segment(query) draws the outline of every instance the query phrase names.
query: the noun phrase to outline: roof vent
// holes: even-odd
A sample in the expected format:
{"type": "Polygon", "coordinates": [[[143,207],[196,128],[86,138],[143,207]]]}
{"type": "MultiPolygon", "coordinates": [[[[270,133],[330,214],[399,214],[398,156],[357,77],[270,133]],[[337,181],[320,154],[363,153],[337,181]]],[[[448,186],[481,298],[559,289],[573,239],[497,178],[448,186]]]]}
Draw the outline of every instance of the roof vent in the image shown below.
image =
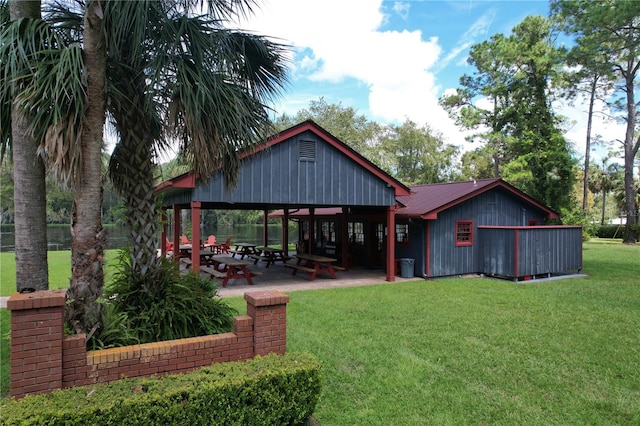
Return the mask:
{"type": "Polygon", "coordinates": [[[315,160],[316,156],[316,148],[315,141],[301,140],[299,144],[299,155],[300,159],[305,160],[315,160]]]}

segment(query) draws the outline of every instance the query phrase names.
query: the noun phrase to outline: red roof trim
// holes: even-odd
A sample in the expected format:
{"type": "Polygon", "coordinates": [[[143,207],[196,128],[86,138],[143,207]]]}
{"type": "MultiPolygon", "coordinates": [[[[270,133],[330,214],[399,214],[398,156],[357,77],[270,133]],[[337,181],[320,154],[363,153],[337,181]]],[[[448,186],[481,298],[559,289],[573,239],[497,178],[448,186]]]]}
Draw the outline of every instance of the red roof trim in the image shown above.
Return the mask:
{"type": "Polygon", "coordinates": [[[194,172],[189,172],[184,174],[162,182],[157,185],[154,189],[155,192],[161,192],[169,188],[189,188],[193,189],[196,185],[196,176],[194,172]]]}

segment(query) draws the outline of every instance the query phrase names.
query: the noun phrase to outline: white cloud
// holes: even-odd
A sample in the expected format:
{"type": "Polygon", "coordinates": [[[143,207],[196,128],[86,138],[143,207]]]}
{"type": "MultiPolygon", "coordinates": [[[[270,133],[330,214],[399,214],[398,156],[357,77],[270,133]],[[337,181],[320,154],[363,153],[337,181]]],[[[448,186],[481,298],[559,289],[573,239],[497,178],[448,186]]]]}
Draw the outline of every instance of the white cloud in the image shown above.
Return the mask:
{"type": "Polygon", "coordinates": [[[410,9],[410,4],[406,2],[395,2],[393,5],[393,11],[404,19],[407,19],[409,15],[410,9]]]}
{"type": "MultiPolygon", "coordinates": [[[[275,108],[278,114],[295,114],[298,110],[308,107],[310,101],[331,93],[326,99],[330,102],[339,102],[346,106],[354,106],[353,93],[340,93],[342,81],[355,79],[362,92],[361,97],[367,100],[367,110],[360,112],[379,122],[401,122],[408,118],[421,125],[426,124],[441,132],[449,143],[459,145],[465,150],[478,147],[465,141],[463,133],[438,103],[439,86],[435,75],[451,62],[464,60],[462,56],[470,46],[488,37],[490,29],[495,20],[497,11],[490,7],[458,39],[455,46],[448,52],[443,52],[437,37],[428,38],[420,31],[381,31],[389,18],[381,12],[382,0],[327,0],[323,1],[277,0],[266,0],[256,15],[247,21],[239,23],[239,27],[277,38],[282,42],[291,44],[296,53],[292,76],[294,84],[301,83],[299,87],[287,94],[275,108]]],[[[565,136],[574,143],[577,155],[584,155],[586,124],[586,113],[582,106],[557,105],[557,109],[574,123],[565,136]]],[[[601,117],[595,119],[593,134],[601,134],[607,140],[624,137],[624,125],[602,121],[601,117]]],[[[396,2],[387,10],[405,19],[411,5],[406,2],[396,2]]]]}
{"type": "MultiPolygon", "coordinates": [[[[437,38],[423,39],[422,31],[379,31],[386,19],[381,10],[382,1],[360,0],[311,2],[295,0],[268,0],[261,9],[260,14],[244,23],[240,23],[240,27],[279,38],[290,43],[300,52],[312,53],[297,57],[300,61],[295,67],[294,80],[307,79],[316,83],[321,94],[323,85],[335,84],[352,77],[362,83],[363,90],[368,90],[368,111],[361,111],[374,120],[385,122],[401,122],[408,118],[420,124],[427,124],[442,132],[449,142],[458,145],[464,144],[464,138],[447,114],[438,104],[438,88],[434,73],[442,52],[437,38]]],[[[404,17],[409,5],[405,3],[395,3],[392,9],[404,17]]],[[[483,27],[479,23],[469,30],[470,37],[483,27]]],[[[303,107],[308,106],[308,102],[319,97],[315,95],[309,98],[303,107]]],[[[289,104],[292,99],[286,95],[283,104],[289,104]]],[[[296,104],[300,102],[300,94],[296,94],[296,104]]],[[[288,105],[286,113],[295,113],[288,105]]]]}

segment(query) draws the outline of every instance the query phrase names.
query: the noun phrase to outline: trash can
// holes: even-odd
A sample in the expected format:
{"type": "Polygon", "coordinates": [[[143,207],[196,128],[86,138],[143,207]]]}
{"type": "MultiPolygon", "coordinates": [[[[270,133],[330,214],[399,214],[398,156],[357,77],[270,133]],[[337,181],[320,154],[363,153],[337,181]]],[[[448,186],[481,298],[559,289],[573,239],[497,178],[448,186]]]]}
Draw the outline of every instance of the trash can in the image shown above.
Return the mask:
{"type": "Polygon", "coordinates": [[[401,272],[400,276],[403,278],[413,278],[414,276],[414,267],[415,259],[411,258],[402,258],[400,260],[401,272]]]}

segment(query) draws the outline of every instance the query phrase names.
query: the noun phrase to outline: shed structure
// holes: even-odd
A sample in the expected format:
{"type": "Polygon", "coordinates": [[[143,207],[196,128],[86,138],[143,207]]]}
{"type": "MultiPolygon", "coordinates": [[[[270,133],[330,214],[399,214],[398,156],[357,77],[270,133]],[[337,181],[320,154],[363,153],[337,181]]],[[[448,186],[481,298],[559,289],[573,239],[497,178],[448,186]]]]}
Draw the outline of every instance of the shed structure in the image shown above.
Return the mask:
{"type": "Polygon", "coordinates": [[[416,257],[416,268],[422,276],[431,277],[473,274],[485,274],[520,279],[579,270],[582,268],[582,227],[558,226],[542,226],[546,221],[560,218],[557,213],[501,179],[495,178],[450,183],[414,186],[409,196],[399,196],[398,201],[404,206],[397,211],[396,224],[407,224],[410,237],[406,243],[396,245],[396,256],[416,257]]]}
{"type": "MultiPolygon", "coordinates": [[[[190,209],[192,213],[192,240],[200,241],[200,209],[264,210],[266,219],[268,210],[283,209],[284,224],[288,223],[289,211],[307,207],[313,216],[316,208],[330,207],[339,208],[345,219],[351,210],[363,210],[374,212],[384,218],[387,228],[393,233],[397,197],[409,195],[409,188],[392,177],[309,119],[272,137],[252,151],[241,155],[242,163],[238,176],[236,187],[231,190],[226,189],[221,170],[215,173],[210,178],[201,180],[193,173],[188,173],[161,183],[156,188],[157,193],[162,194],[162,208],[172,209],[175,222],[173,240],[178,242],[180,229],[179,222],[181,209],[190,209]]],[[[192,252],[192,262],[195,268],[199,267],[199,248],[194,245],[192,252]]],[[[388,250],[389,256],[388,262],[393,262],[394,239],[390,237],[388,250]]],[[[314,237],[316,233],[312,227],[308,235],[310,250],[315,247],[314,237]]],[[[283,247],[287,246],[289,238],[285,225],[283,229],[283,247]]],[[[388,272],[387,281],[394,281],[394,275],[388,272]]],[[[348,267],[348,258],[342,259],[343,266],[348,267]]],[[[346,234],[342,240],[346,244],[348,240],[346,234]]],[[[165,239],[163,234],[162,243],[164,248],[165,239]]]]}

